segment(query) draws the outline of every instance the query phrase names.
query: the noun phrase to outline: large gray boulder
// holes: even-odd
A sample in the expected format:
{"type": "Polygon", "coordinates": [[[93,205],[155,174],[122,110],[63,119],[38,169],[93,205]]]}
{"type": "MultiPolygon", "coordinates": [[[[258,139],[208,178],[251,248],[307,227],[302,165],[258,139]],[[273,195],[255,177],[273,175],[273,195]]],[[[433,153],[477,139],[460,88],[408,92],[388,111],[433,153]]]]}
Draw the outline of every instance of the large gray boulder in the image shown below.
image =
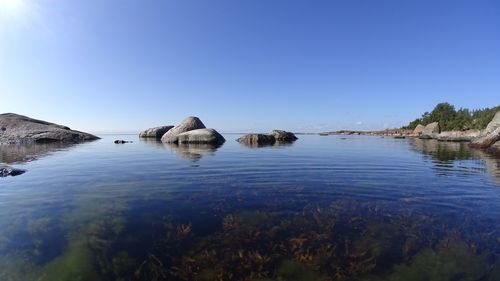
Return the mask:
{"type": "Polygon", "coordinates": [[[423,138],[427,139],[434,138],[440,133],[440,127],[438,122],[434,122],[425,126],[424,130],[422,132],[420,137],[423,138]]]}
{"type": "Polygon", "coordinates": [[[426,127],[420,124],[419,123],[413,131],[413,134],[418,135],[422,134],[423,130],[424,131],[425,128],[426,127]]]}
{"type": "Polygon", "coordinates": [[[100,139],[94,135],[70,129],[68,127],[35,119],[20,115],[11,113],[6,113],[4,114],[0,114],[0,143],[7,144],[19,144],[42,143],[51,143],[55,142],[70,143],[75,143],[100,139]]]}
{"type": "Polygon", "coordinates": [[[202,129],[197,129],[188,131],[177,135],[177,143],[182,144],[213,144],[215,145],[224,143],[225,141],[224,137],[215,130],[210,128],[204,128],[202,129]]]}
{"type": "Polygon", "coordinates": [[[253,147],[255,146],[272,145],[276,142],[276,138],[272,135],[260,134],[247,134],[242,137],[238,138],[237,141],[248,146],[252,146],[253,147]]]}
{"type": "Polygon", "coordinates": [[[221,144],[225,142],[225,140],[216,130],[212,129],[207,129],[203,123],[200,119],[196,117],[190,116],[185,119],[178,125],[174,127],[168,131],[162,136],[161,141],[164,143],[180,143],[185,144],[189,143],[198,144],[221,144]]]}
{"type": "Polygon", "coordinates": [[[245,145],[252,147],[266,146],[278,144],[276,145],[283,145],[290,144],[298,139],[293,133],[281,130],[274,130],[269,134],[256,134],[254,133],[245,135],[237,139],[237,141],[245,145]]]}
{"type": "Polygon", "coordinates": [[[473,147],[480,148],[487,148],[493,146],[496,142],[500,141],[500,111],[495,114],[495,115],[492,120],[487,126],[481,133],[478,137],[472,140],[470,145],[473,147]]]}
{"type": "Polygon", "coordinates": [[[161,141],[165,143],[176,143],[179,141],[178,140],[177,136],[182,133],[192,130],[206,128],[202,121],[197,117],[191,116],[186,118],[179,124],[168,131],[161,137],[161,141]]]}
{"type": "Polygon", "coordinates": [[[161,139],[164,134],[174,127],[175,126],[162,126],[158,127],[150,128],[141,132],[140,131],[139,137],[144,138],[152,138],[161,139]]]}
{"type": "Polygon", "coordinates": [[[271,134],[272,135],[273,135],[277,142],[291,142],[297,140],[297,138],[293,133],[281,130],[273,130],[271,134]]]}

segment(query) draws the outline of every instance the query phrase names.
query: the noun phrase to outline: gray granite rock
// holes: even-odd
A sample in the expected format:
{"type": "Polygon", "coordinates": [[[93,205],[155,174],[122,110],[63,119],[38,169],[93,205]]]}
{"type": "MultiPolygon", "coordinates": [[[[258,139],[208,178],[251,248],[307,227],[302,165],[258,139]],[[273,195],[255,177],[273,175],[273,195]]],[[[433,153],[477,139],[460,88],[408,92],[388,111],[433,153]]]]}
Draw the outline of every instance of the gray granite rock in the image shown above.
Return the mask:
{"type": "Polygon", "coordinates": [[[178,125],[174,127],[168,131],[161,137],[161,141],[165,143],[176,143],[178,142],[178,138],[177,136],[182,133],[193,130],[206,128],[205,126],[200,119],[196,117],[190,116],[185,119],[178,125]]]}
{"type": "Polygon", "coordinates": [[[488,148],[495,145],[500,139],[500,111],[495,114],[494,117],[487,126],[481,133],[478,137],[472,140],[470,146],[478,148],[488,148]]]}
{"type": "Polygon", "coordinates": [[[424,130],[422,132],[420,137],[425,139],[429,139],[434,138],[440,133],[440,127],[438,122],[434,122],[425,126],[424,130]]]}
{"type": "Polygon", "coordinates": [[[275,143],[276,142],[276,138],[272,135],[260,134],[247,134],[242,137],[238,138],[237,141],[248,146],[254,146],[271,145],[275,143]]]}
{"type": "Polygon", "coordinates": [[[424,131],[425,128],[426,127],[420,124],[419,123],[413,131],[413,134],[418,135],[422,134],[423,130],[424,131]]]}
{"type": "Polygon", "coordinates": [[[466,142],[470,141],[480,135],[480,130],[469,130],[465,131],[444,131],[438,134],[433,134],[434,138],[440,141],[466,142]]]}
{"type": "Polygon", "coordinates": [[[162,136],[161,140],[163,143],[186,144],[221,144],[225,142],[224,137],[218,133],[215,129],[207,129],[203,123],[199,118],[191,116],[186,118],[178,125],[174,127],[168,131],[162,136]]]}
{"type": "Polygon", "coordinates": [[[175,143],[184,144],[211,144],[215,145],[224,143],[225,141],[224,137],[215,130],[210,128],[203,128],[201,129],[197,129],[178,134],[176,137],[178,141],[175,143]]]}
{"type": "Polygon", "coordinates": [[[162,126],[158,127],[150,128],[141,132],[140,131],[139,137],[144,138],[152,138],[161,139],[164,134],[174,127],[175,126],[162,126]]]}
{"type": "Polygon", "coordinates": [[[281,130],[273,130],[271,134],[272,135],[273,135],[277,142],[291,142],[297,140],[297,138],[293,133],[281,130]]]}
{"type": "Polygon", "coordinates": [[[7,113],[3,114],[0,114],[0,143],[7,144],[19,144],[42,143],[51,143],[55,142],[72,143],[95,140],[99,138],[91,134],[73,130],[65,126],[47,122],[12,113],[7,113]]]}
{"type": "Polygon", "coordinates": [[[293,133],[281,130],[274,130],[269,134],[256,134],[254,133],[245,135],[237,139],[237,141],[245,145],[252,147],[266,146],[273,145],[283,145],[290,144],[298,139],[293,133]]]}

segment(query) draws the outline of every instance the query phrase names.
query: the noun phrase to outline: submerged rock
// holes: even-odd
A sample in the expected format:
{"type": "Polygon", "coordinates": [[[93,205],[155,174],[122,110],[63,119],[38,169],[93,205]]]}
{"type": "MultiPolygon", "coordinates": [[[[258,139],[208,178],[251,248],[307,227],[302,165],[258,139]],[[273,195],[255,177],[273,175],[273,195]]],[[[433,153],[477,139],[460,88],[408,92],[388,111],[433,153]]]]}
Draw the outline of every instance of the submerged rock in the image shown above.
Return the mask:
{"type": "Polygon", "coordinates": [[[132,143],[132,141],[119,140],[115,140],[114,142],[115,144],[119,144],[132,143]]]}
{"type": "Polygon", "coordinates": [[[221,144],[225,142],[224,137],[218,133],[215,129],[207,129],[203,123],[199,118],[191,116],[186,118],[178,125],[174,127],[168,131],[162,136],[161,141],[164,143],[180,143],[185,144],[189,143],[198,144],[221,144]]]}
{"type": "Polygon", "coordinates": [[[472,140],[470,146],[477,148],[487,148],[491,147],[500,140],[500,111],[495,114],[492,120],[487,126],[484,131],[482,131],[480,135],[472,140]]]}
{"type": "Polygon", "coordinates": [[[9,144],[51,143],[55,142],[72,143],[95,140],[99,139],[97,136],[79,131],[72,130],[68,127],[35,119],[20,115],[11,113],[7,113],[3,114],[0,114],[0,143],[9,144]]]}
{"type": "Polygon", "coordinates": [[[0,177],[15,176],[21,175],[22,174],[26,172],[25,170],[13,168],[12,167],[0,165],[0,177]]]}
{"type": "Polygon", "coordinates": [[[158,127],[150,128],[141,132],[139,135],[139,137],[144,138],[152,138],[161,139],[164,134],[174,127],[175,126],[162,126],[158,127]]]}

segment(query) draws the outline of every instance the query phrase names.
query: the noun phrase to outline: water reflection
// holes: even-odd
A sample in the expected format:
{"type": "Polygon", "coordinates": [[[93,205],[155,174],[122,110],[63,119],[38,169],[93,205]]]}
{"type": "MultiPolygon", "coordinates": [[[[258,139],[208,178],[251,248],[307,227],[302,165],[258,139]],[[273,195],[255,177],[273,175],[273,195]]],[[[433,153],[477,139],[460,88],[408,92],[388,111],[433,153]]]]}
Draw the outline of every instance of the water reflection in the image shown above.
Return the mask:
{"type": "Polygon", "coordinates": [[[178,156],[189,161],[196,162],[202,158],[209,155],[214,155],[217,150],[221,145],[203,144],[171,144],[165,143],[164,146],[178,156]]]}
{"type": "Polygon", "coordinates": [[[293,146],[294,142],[284,142],[276,141],[273,143],[266,143],[262,144],[254,143],[238,142],[242,145],[251,148],[260,148],[267,147],[280,148],[289,147],[293,146]]]}
{"type": "Polygon", "coordinates": [[[75,145],[74,144],[56,143],[49,143],[45,144],[0,144],[0,163],[4,163],[8,164],[28,162],[50,154],[54,152],[67,149],[75,145]]]}
{"type": "Polygon", "coordinates": [[[183,159],[187,160],[191,162],[197,162],[203,157],[211,155],[215,155],[215,152],[223,145],[203,144],[185,144],[163,143],[158,140],[152,139],[148,139],[140,138],[140,141],[144,143],[153,147],[158,148],[165,149],[172,152],[175,155],[183,159]]]}
{"type": "Polygon", "coordinates": [[[500,159],[493,155],[477,149],[472,149],[468,147],[468,143],[460,142],[444,142],[430,139],[428,140],[413,138],[408,140],[413,150],[431,157],[433,163],[437,173],[441,175],[458,174],[463,175],[469,173],[481,173],[486,171],[498,183],[500,183],[500,159]]]}
{"type": "Polygon", "coordinates": [[[139,141],[153,147],[158,148],[162,148],[163,150],[164,146],[163,143],[159,140],[152,138],[139,138],[139,141]]]}

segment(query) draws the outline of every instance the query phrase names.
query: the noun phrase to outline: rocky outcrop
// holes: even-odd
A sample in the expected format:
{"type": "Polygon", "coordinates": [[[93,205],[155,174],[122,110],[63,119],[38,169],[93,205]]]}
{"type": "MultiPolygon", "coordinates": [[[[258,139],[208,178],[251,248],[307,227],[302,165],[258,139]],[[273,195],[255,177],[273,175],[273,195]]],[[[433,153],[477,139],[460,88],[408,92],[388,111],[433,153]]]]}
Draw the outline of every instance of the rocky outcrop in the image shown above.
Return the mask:
{"type": "Polygon", "coordinates": [[[177,135],[177,143],[182,144],[221,144],[225,142],[225,140],[223,136],[219,134],[216,130],[209,128],[204,128],[202,129],[197,129],[188,131],[177,135]]]}
{"type": "Polygon", "coordinates": [[[0,114],[0,143],[9,144],[51,143],[55,142],[70,143],[79,143],[79,142],[95,140],[99,138],[91,134],[73,130],[65,126],[47,122],[12,113],[8,113],[4,114],[0,114]]]}
{"type": "Polygon", "coordinates": [[[25,170],[13,168],[9,166],[0,165],[0,177],[15,176],[21,175],[21,174],[25,173],[25,170]]]}
{"type": "Polygon", "coordinates": [[[477,148],[488,148],[494,146],[500,139],[500,111],[495,114],[492,120],[487,126],[481,133],[478,137],[472,140],[470,146],[477,148]]]}
{"type": "Polygon", "coordinates": [[[322,136],[333,135],[356,135],[377,136],[394,136],[392,137],[401,136],[417,136],[413,134],[413,130],[405,129],[384,129],[386,130],[370,131],[358,131],[344,130],[328,132],[322,132],[318,134],[322,136]]]}
{"type": "Polygon", "coordinates": [[[255,146],[272,145],[276,142],[276,138],[272,135],[260,134],[247,134],[242,137],[238,138],[237,141],[246,145],[251,146],[255,146]]]}
{"type": "Polygon", "coordinates": [[[425,126],[424,130],[422,132],[420,137],[426,139],[436,138],[437,134],[441,133],[440,132],[440,127],[438,122],[434,122],[425,126]]]}
{"type": "Polygon", "coordinates": [[[152,138],[161,139],[164,134],[174,127],[175,126],[162,126],[158,127],[150,128],[141,132],[140,131],[139,137],[144,138],[152,138]]]}
{"type": "Polygon", "coordinates": [[[273,130],[271,134],[273,137],[274,135],[275,140],[279,142],[291,142],[297,140],[297,138],[293,133],[281,130],[273,130]]]}
{"type": "Polygon", "coordinates": [[[115,140],[114,143],[117,144],[121,144],[132,143],[132,141],[120,140],[115,140]]]}
{"type": "Polygon", "coordinates": [[[418,136],[422,134],[425,128],[426,127],[420,124],[419,123],[413,131],[413,134],[418,136]]]}
{"type": "Polygon", "coordinates": [[[178,125],[174,127],[168,131],[162,136],[161,141],[164,143],[181,143],[185,144],[189,143],[204,144],[221,144],[225,142],[225,140],[216,130],[212,129],[206,129],[205,125],[203,123],[199,118],[191,116],[186,118],[178,125]],[[199,130],[201,129],[205,129],[207,130],[199,130]]]}
{"type": "Polygon", "coordinates": [[[438,134],[434,134],[433,137],[434,138],[440,141],[464,142],[467,142],[472,140],[480,135],[480,130],[469,130],[465,131],[444,131],[438,134]]]}
{"type": "Polygon", "coordinates": [[[298,139],[293,133],[281,130],[274,130],[269,134],[248,134],[243,136],[237,139],[237,141],[248,146],[253,147],[261,146],[274,145],[275,143],[282,144],[292,143],[294,141],[298,139]]]}

